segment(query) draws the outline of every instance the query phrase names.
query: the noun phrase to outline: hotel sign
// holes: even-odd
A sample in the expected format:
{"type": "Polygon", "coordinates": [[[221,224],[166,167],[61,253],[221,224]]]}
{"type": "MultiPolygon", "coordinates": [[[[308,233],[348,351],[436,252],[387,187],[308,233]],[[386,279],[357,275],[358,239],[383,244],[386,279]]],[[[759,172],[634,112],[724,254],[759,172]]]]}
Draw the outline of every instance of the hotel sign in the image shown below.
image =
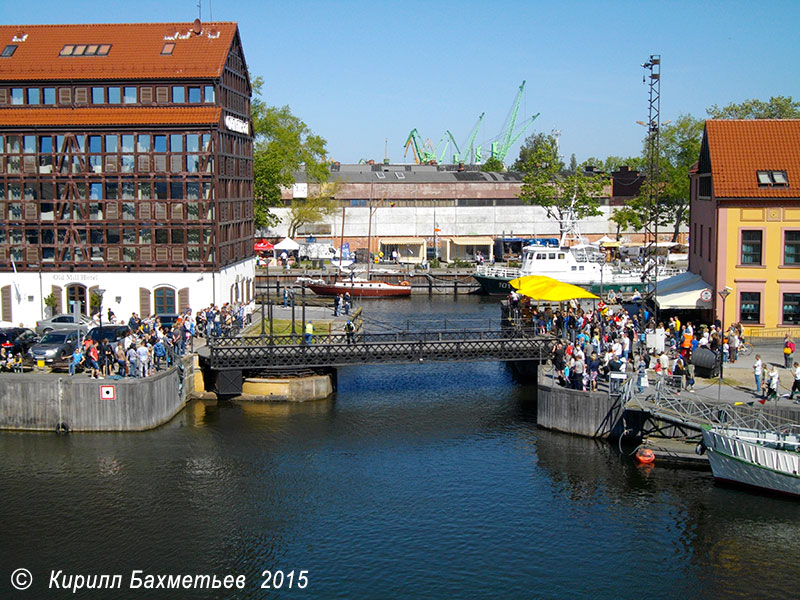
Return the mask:
{"type": "Polygon", "coordinates": [[[249,122],[245,121],[229,115],[226,115],[224,121],[225,125],[227,129],[240,133],[247,135],[250,133],[249,122]]]}

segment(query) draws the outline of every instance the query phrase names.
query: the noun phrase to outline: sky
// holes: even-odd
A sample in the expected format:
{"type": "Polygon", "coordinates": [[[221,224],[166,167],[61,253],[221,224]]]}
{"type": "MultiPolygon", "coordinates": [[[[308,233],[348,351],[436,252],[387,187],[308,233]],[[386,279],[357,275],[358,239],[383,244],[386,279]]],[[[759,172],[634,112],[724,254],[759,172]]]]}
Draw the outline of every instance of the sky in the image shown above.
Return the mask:
{"type": "Polygon", "coordinates": [[[238,22],[250,74],[264,78],[263,97],[270,105],[287,106],[315,132],[325,138],[331,159],[346,163],[389,157],[392,163],[412,162],[411,151],[405,157],[405,143],[412,128],[436,145],[448,129],[462,146],[482,112],[486,113],[476,141],[486,148],[499,137],[522,81],[526,81],[517,123],[541,113],[508,153],[507,164],[516,159],[520,143],[531,133],[560,131],[560,151],[567,161],[573,152],[580,163],[590,157],[639,156],[645,131],[636,121],[647,121],[649,86],[643,82],[644,64],[651,54],[661,54],[661,122],[686,114],[703,119],[709,106],[782,95],[800,99],[800,50],[796,28],[800,18],[799,0],[682,2],[526,1],[383,1],[371,2],[288,0],[199,0],[172,0],[92,1],[80,0],[37,0],[0,3],[0,21],[6,24],[122,22],[190,22],[195,19],[238,22]]]}

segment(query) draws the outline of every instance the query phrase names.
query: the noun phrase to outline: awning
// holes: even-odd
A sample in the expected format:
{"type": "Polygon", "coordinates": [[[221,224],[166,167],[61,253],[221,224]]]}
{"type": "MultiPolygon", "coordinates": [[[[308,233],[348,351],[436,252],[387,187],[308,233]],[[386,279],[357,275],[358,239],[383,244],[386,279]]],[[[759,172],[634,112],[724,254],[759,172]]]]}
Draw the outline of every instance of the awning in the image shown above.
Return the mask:
{"type": "Polygon", "coordinates": [[[425,238],[419,237],[396,237],[394,238],[379,239],[380,245],[416,245],[425,243],[425,238]]]}
{"type": "Polygon", "coordinates": [[[492,246],[494,242],[493,238],[487,237],[451,237],[447,238],[450,242],[456,245],[469,246],[469,245],[476,246],[492,246]]]}
{"type": "Polygon", "coordinates": [[[705,290],[713,291],[712,287],[702,279],[700,275],[689,272],[685,272],[658,282],[656,300],[661,310],[697,309],[712,309],[712,300],[701,300],[701,293],[705,290]]]}
{"type": "Polygon", "coordinates": [[[301,246],[291,238],[285,238],[279,243],[274,245],[274,249],[279,250],[298,250],[301,246]]]}
{"type": "Polygon", "coordinates": [[[601,246],[605,248],[613,248],[620,247],[621,243],[617,241],[610,241],[608,242],[603,242],[602,241],[601,246]]]}

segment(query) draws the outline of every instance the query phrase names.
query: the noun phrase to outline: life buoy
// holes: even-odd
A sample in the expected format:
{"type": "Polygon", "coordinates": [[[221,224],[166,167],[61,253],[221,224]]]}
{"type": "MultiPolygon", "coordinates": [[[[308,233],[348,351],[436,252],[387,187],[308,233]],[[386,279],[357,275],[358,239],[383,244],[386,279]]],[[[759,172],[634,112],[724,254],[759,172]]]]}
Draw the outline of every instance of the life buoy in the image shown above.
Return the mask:
{"type": "Polygon", "coordinates": [[[411,285],[409,281],[404,280],[400,282],[400,285],[406,286],[410,286],[411,285]]]}
{"type": "Polygon", "coordinates": [[[655,459],[655,454],[651,449],[647,448],[638,448],[635,454],[635,458],[639,463],[644,464],[652,464],[655,459]]]}

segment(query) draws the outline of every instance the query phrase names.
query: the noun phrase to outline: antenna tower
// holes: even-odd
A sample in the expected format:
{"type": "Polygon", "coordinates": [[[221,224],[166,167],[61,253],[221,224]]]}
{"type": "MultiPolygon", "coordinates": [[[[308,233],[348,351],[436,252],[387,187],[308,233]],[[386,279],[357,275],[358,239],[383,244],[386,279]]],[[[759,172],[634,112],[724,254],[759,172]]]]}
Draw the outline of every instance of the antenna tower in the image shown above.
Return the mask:
{"type": "Polygon", "coordinates": [[[661,122],[660,117],[660,82],[661,60],[660,55],[650,55],[649,59],[641,66],[649,72],[649,82],[647,81],[648,73],[644,75],[643,80],[649,84],[649,112],[647,126],[648,130],[646,145],[647,171],[646,187],[647,197],[647,220],[645,224],[645,239],[647,260],[643,274],[643,281],[653,306],[653,315],[657,326],[658,322],[657,289],[658,285],[658,257],[657,252],[659,213],[658,197],[659,191],[659,135],[661,122]]]}

